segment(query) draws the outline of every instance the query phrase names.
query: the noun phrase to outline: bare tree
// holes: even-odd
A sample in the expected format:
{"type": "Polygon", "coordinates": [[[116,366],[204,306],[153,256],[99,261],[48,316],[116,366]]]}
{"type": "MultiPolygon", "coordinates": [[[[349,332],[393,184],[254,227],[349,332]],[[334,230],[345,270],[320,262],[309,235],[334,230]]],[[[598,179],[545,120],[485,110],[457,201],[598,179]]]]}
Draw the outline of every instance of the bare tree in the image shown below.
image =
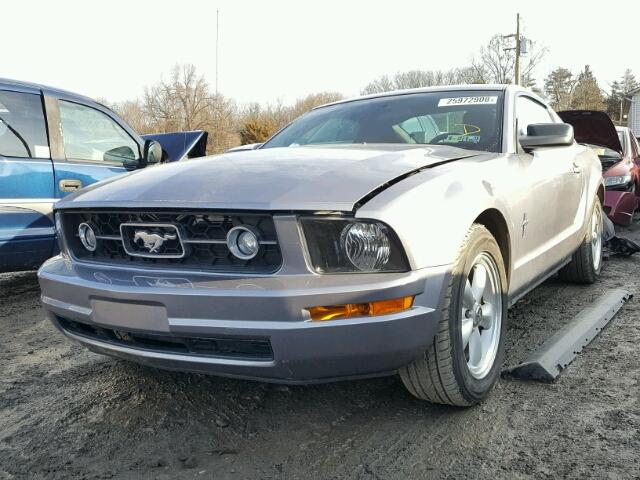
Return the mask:
{"type": "Polygon", "coordinates": [[[312,109],[318,106],[329,103],[334,102],[343,98],[343,95],[337,92],[321,92],[314,94],[310,94],[305,97],[298,99],[292,107],[288,109],[286,121],[290,122],[312,109]]]}
{"type": "Polygon", "coordinates": [[[207,112],[214,107],[215,99],[210,93],[204,77],[197,75],[195,66],[191,65],[175,66],[168,81],[162,80],[151,87],[145,89],[144,100],[144,107],[152,122],[157,126],[161,126],[166,130],[171,130],[177,128],[189,130],[201,129],[209,125],[211,119],[207,112]]]}
{"type": "MultiPolygon", "coordinates": [[[[145,90],[141,106],[149,128],[155,132],[165,132],[187,130],[209,130],[208,150],[212,153],[217,153],[239,142],[236,124],[236,108],[234,103],[221,95],[211,93],[209,86],[203,76],[197,74],[195,66],[191,65],[176,65],[172,71],[168,81],[162,80],[145,90]]],[[[130,112],[132,116],[136,112],[130,112]]]]}
{"type": "Polygon", "coordinates": [[[382,76],[374,80],[368,84],[361,90],[361,94],[364,95],[372,94],[381,92],[394,90],[395,88],[393,81],[389,77],[388,75],[382,75],[382,76]]]}
{"type": "Polygon", "coordinates": [[[137,132],[142,134],[154,132],[154,128],[150,123],[141,101],[137,99],[135,100],[129,100],[119,103],[109,105],[104,102],[101,102],[113,110],[121,117],[137,132]]]}
{"type": "Polygon", "coordinates": [[[474,64],[470,66],[462,68],[456,68],[444,71],[438,70],[414,70],[396,73],[391,79],[388,75],[384,75],[374,80],[362,89],[361,94],[367,94],[378,93],[388,91],[443,85],[450,85],[472,83],[486,83],[485,79],[486,75],[481,65],[474,64]]]}
{"type": "MultiPolygon", "coordinates": [[[[515,50],[513,49],[512,40],[505,38],[501,35],[494,35],[490,40],[487,45],[481,47],[478,60],[473,63],[482,66],[486,72],[488,82],[495,83],[512,83],[515,75],[515,50]]],[[[535,68],[541,61],[547,52],[547,48],[538,46],[535,42],[531,42],[531,47],[527,56],[522,58],[522,83],[526,86],[532,86],[536,83],[532,75],[535,68]]]]}
{"type": "Polygon", "coordinates": [[[286,106],[279,102],[273,105],[268,105],[264,108],[257,103],[253,103],[246,106],[241,115],[238,132],[241,138],[242,144],[263,142],[279,129],[310,110],[320,105],[333,102],[342,98],[342,95],[336,92],[322,92],[315,94],[311,94],[305,97],[298,99],[293,106],[286,106]]]}

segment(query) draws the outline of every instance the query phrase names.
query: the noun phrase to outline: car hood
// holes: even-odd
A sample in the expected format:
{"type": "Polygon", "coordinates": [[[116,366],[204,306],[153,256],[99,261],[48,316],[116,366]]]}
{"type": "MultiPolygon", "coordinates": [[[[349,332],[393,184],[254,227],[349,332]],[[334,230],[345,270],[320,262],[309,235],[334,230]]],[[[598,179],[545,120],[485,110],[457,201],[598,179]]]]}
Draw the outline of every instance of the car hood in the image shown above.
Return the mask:
{"type": "Polygon", "coordinates": [[[124,208],[190,208],[276,210],[284,211],[301,210],[319,211],[330,210],[349,211],[355,209],[359,201],[370,197],[388,185],[422,169],[459,159],[478,156],[483,153],[442,146],[382,145],[353,145],[355,146],[275,148],[228,154],[160,165],[138,171],[84,189],[67,197],[58,203],[56,208],[109,207],[124,208]]]}
{"type": "Polygon", "coordinates": [[[607,113],[601,111],[587,110],[569,110],[558,112],[558,114],[564,122],[572,125],[574,129],[574,135],[577,142],[605,147],[615,151],[622,155],[623,151],[615,126],[607,113]]]}

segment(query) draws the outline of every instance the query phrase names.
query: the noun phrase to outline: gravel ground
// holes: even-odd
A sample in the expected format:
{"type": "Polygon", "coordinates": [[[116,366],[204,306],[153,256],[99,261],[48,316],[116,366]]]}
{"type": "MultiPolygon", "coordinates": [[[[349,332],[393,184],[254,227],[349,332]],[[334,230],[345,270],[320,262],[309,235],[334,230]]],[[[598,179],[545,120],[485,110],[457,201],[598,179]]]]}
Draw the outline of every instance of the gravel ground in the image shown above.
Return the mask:
{"type": "MultiPolygon", "coordinates": [[[[553,385],[502,379],[486,404],[464,410],[426,404],[410,397],[396,377],[312,386],[289,387],[161,371],[92,354],[66,340],[47,322],[38,301],[39,290],[34,272],[8,275],[0,275],[0,479],[135,478],[181,479],[186,478],[341,478],[374,479],[401,478],[640,478],[640,370],[636,348],[640,341],[640,315],[633,299],[553,385]]],[[[550,280],[516,304],[510,312],[505,366],[516,364],[547,337],[610,287],[625,287],[638,297],[640,256],[607,260],[601,281],[591,287],[578,287],[550,280]]],[[[640,241],[640,225],[622,231],[630,238],[640,241]]]]}

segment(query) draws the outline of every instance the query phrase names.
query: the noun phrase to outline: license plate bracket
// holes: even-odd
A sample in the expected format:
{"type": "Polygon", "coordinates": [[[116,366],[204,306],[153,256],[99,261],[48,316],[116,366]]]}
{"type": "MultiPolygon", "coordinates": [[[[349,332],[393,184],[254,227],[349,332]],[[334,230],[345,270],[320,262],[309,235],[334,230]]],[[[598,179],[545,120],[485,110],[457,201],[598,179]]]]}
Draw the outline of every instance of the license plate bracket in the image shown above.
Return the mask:
{"type": "Polygon", "coordinates": [[[170,332],[166,309],[163,305],[155,303],[145,303],[96,299],[92,299],[91,302],[92,311],[91,316],[92,321],[96,324],[112,328],[114,327],[129,330],[139,330],[161,332],[170,332]]]}

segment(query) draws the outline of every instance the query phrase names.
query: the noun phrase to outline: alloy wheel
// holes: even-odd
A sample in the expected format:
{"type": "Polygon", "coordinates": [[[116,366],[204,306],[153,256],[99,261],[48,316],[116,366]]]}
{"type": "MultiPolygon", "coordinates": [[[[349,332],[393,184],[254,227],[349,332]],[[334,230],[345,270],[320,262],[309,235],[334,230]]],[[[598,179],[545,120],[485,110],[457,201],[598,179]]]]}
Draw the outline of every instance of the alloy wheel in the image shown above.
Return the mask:
{"type": "Polygon", "coordinates": [[[488,375],[492,368],[497,354],[500,341],[502,317],[502,286],[496,262],[487,252],[482,252],[475,259],[466,279],[462,301],[461,320],[462,345],[469,372],[475,379],[481,379],[488,375]]]}
{"type": "Polygon", "coordinates": [[[600,208],[595,207],[593,210],[591,222],[591,242],[592,256],[594,269],[596,272],[599,270],[602,259],[602,239],[603,223],[602,214],[600,208]]]}

